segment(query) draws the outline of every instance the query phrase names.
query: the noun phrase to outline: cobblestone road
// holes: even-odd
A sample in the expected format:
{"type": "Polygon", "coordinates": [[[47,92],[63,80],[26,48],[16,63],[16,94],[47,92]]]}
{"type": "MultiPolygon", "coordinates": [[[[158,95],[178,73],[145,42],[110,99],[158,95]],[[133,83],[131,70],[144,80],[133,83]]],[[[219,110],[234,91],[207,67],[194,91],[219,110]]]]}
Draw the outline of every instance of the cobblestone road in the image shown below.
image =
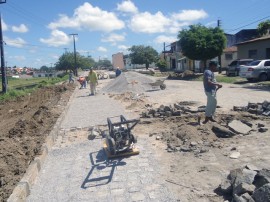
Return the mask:
{"type": "Polygon", "coordinates": [[[168,190],[165,180],[163,179],[161,170],[163,165],[158,159],[158,154],[154,152],[151,144],[149,144],[147,137],[141,136],[138,141],[139,155],[126,158],[111,160],[107,160],[102,147],[103,138],[97,138],[90,140],[87,138],[90,132],[88,127],[100,124],[105,124],[107,116],[112,116],[124,114],[124,109],[116,102],[102,94],[95,97],[86,97],[88,91],[84,90],[77,90],[72,102],[66,118],[62,126],[62,135],[59,136],[56,144],[50,152],[46,161],[35,184],[32,189],[27,201],[48,201],[52,202],[57,201],[113,201],[118,202],[125,201],[177,201],[168,190]],[[83,127],[74,131],[68,129],[68,128],[83,127]]]}

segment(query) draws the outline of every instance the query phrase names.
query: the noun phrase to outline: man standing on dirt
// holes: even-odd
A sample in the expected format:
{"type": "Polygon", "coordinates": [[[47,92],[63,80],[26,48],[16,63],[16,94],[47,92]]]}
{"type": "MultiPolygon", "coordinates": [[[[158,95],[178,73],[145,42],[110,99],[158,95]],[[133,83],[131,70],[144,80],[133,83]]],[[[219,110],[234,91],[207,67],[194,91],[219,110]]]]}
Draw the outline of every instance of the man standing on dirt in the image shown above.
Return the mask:
{"type": "Polygon", "coordinates": [[[203,81],[204,85],[205,93],[207,97],[207,103],[205,111],[205,119],[203,123],[204,124],[206,124],[209,120],[213,122],[217,122],[213,119],[214,114],[216,110],[217,103],[216,94],[217,90],[222,87],[222,85],[217,83],[215,78],[214,71],[218,70],[217,69],[217,63],[213,61],[212,61],[209,63],[209,67],[206,71],[205,69],[203,81]]]}
{"type": "Polygon", "coordinates": [[[96,86],[98,83],[98,79],[97,75],[95,71],[93,71],[93,68],[91,68],[89,73],[88,78],[90,82],[90,87],[91,93],[88,95],[92,96],[90,95],[95,95],[96,93],[96,86]]]}

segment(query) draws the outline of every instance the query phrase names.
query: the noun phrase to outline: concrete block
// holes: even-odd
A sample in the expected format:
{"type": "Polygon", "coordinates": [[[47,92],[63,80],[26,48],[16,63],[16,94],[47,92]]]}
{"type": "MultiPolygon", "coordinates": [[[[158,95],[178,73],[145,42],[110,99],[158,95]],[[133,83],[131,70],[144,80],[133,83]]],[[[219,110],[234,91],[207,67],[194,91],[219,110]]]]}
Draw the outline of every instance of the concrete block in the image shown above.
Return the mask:
{"type": "Polygon", "coordinates": [[[26,182],[19,182],[8,199],[7,202],[23,202],[27,199],[26,198],[30,193],[30,188],[28,183],[26,182]]]}

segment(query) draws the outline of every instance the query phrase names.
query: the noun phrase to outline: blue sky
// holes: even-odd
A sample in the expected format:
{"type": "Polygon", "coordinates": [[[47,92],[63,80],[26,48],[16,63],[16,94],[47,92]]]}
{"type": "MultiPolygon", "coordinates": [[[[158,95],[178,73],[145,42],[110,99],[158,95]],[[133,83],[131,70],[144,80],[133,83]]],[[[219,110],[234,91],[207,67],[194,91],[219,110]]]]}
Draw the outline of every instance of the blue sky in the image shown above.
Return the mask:
{"type": "Polygon", "coordinates": [[[133,45],[149,45],[155,48],[160,53],[163,47],[163,41],[167,44],[176,40],[178,32],[192,24],[200,23],[207,26],[215,26],[220,18],[222,27],[226,33],[236,33],[243,26],[243,28],[256,28],[258,22],[251,24],[252,22],[269,19],[270,0],[229,0],[225,1],[217,0],[172,0],[168,1],[162,0],[94,0],[90,1],[76,0],[50,0],[46,1],[36,0],[7,0],[6,4],[0,4],[0,9],[2,16],[2,23],[5,46],[5,59],[8,65],[22,67],[26,66],[38,68],[43,65],[52,66],[65,51],[73,51],[73,41],[70,35],[74,33],[79,34],[76,38],[76,48],[79,53],[86,56],[91,55],[95,60],[106,58],[111,60],[111,55],[118,52],[122,52],[127,53],[127,49],[133,45]]]}

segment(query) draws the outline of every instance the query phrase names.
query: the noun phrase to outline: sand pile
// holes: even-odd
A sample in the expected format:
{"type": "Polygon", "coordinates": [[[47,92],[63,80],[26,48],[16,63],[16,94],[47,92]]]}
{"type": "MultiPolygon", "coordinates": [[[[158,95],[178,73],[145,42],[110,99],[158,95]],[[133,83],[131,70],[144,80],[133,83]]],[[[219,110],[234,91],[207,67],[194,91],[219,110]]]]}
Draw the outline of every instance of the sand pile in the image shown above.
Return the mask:
{"type": "Polygon", "coordinates": [[[152,88],[149,84],[149,83],[153,83],[155,80],[155,79],[145,75],[139,73],[133,72],[124,72],[126,73],[122,73],[120,76],[113,80],[106,86],[102,89],[103,92],[108,93],[123,93],[127,92],[142,93],[148,90],[152,90],[152,88]]]}

